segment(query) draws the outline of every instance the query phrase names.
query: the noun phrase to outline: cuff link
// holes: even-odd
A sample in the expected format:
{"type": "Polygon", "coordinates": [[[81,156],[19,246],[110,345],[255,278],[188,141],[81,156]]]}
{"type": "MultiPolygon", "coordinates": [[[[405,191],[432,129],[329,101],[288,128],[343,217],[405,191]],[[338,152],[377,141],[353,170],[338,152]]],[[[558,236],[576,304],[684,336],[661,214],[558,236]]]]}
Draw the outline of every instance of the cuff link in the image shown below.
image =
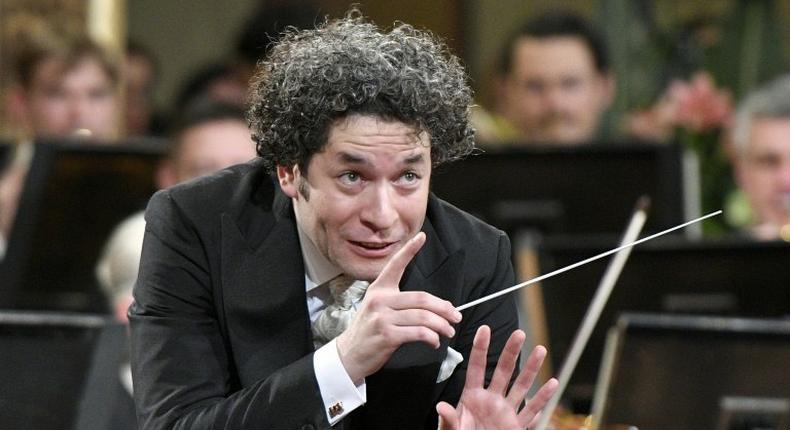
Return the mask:
{"type": "Polygon", "coordinates": [[[342,402],[338,402],[331,406],[328,410],[330,418],[334,418],[343,413],[344,409],[342,405],[342,402]]]}

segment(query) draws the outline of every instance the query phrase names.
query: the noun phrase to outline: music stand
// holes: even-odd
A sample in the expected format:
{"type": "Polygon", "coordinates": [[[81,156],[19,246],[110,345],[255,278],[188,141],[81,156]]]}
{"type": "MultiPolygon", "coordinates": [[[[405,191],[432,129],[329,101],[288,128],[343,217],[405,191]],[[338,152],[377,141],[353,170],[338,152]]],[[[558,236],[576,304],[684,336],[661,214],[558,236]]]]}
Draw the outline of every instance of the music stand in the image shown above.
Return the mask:
{"type": "Polygon", "coordinates": [[[599,380],[593,415],[598,424],[628,424],[643,429],[697,430],[702,429],[732,430],[745,429],[790,429],[790,320],[751,319],[657,314],[624,314],[613,328],[607,346],[604,365],[599,380]]]}
{"type": "MultiPolygon", "coordinates": [[[[645,312],[771,318],[778,318],[790,315],[790,271],[785,269],[790,258],[790,246],[783,242],[758,242],[736,237],[721,240],[693,241],[678,236],[658,239],[635,247],[618,281],[565,392],[576,410],[587,412],[592,397],[608,328],[614,324],[621,312],[645,312]]],[[[559,369],[609,260],[603,259],[546,280],[540,285],[551,364],[555,369],[559,369]]],[[[616,241],[577,240],[546,240],[539,249],[540,273],[547,273],[615,247],[616,241]]]]}
{"type": "Polygon", "coordinates": [[[136,141],[107,145],[65,139],[55,140],[49,139],[36,141],[32,161],[26,177],[5,258],[0,265],[0,307],[15,309],[59,310],[99,313],[108,311],[106,300],[100,291],[93,271],[103,246],[113,228],[127,216],[144,208],[148,200],[155,190],[154,175],[156,166],[166,147],[161,141],[136,141]]]}
{"type": "Polygon", "coordinates": [[[91,315],[71,315],[51,313],[0,311],[0,412],[0,429],[92,429],[111,429],[114,410],[119,404],[120,387],[119,376],[120,364],[126,348],[124,327],[105,318],[91,315]]]}
{"type": "Polygon", "coordinates": [[[699,187],[693,162],[687,162],[686,152],[677,144],[658,145],[642,142],[598,143],[579,146],[539,146],[531,145],[502,150],[489,150],[437,168],[432,177],[432,190],[439,197],[514,235],[517,231],[525,229],[536,231],[542,235],[573,234],[598,235],[619,234],[628,219],[638,198],[643,195],[651,196],[653,206],[645,228],[647,232],[662,230],[699,215],[699,187]]]}

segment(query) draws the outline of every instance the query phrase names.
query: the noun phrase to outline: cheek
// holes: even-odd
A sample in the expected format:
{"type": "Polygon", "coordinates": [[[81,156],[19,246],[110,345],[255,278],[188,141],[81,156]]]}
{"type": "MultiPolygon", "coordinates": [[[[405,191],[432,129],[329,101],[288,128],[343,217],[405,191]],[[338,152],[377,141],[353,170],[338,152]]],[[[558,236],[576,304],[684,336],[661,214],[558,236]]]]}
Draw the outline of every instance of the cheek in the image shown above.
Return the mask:
{"type": "Polygon", "coordinates": [[[118,106],[118,102],[115,97],[110,96],[102,99],[97,105],[99,109],[108,110],[112,111],[114,112],[118,106]]]}
{"type": "Polygon", "coordinates": [[[400,212],[402,222],[406,225],[408,230],[412,233],[418,232],[421,228],[424,222],[427,206],[428,195],[427,191],[412,199],[405,201],[400,212]]]}
{"type": "Polygon", "coordinates": [[[595,116],[599,105],[597,95],[589,90],[591,89],[576,88],[565,91],[565,95],[566,105],[568,110],[574,112],[579,116],[586,116],[591,117],[595,116]]]}
{"type": "Polygon", "coordinates": [[[540,108],[541,104],[538,96],[523,86],[514,84],[509,87],[509,91],[506,91],[507,102],[510,106],[515,107],[525,114],[528,114],[540,108]]]}
{"type": "Polygon", "coordinates": [[[352,224],[358,218],[355,217],[356,209],[356,202],[352,199],[343,199],[343,197],[319,195],[313,188],[311,191],[310,201],[313,205],[313,213],[317,224],[330,235],[352,224]]]}
{"type": "Polygon", "coordinates": [[[532,100],[528,98],[522,98],[511,103],[514,118],[510,118],[514,123],[523,125],[521,127],[533,127],[540,119],[544,114],[543,109],[540,103],[536,103],[532,100]]]}
{"type": "Polygon", "coordinates": [[[540,99],[540,96],[524,91],[523,95],[514,102],[520,106],[525,113],[531,113],[539,111],[543,108],[544,104],[540,99]]]}
{"type": "Polygon", "coordinates": [[[754,171],[742,175],[742,187],[753,200],[760,201],[768,199],[773,192],[772,182],[770,173],[764,172],[758,172],[754,171]]]}
{"type": "MultiPolygon", "coordinates": [[[[43,105],[33,113],[34,117],[33,121],[40,126],[47,127],[52,127],[59,128],[66,127],[69,121],[69,117],[68,110],[63,106],[59,104],[43,105]]],[[[58,130],[58,132],[64,131],[66,130],[58,130]]]]}
{"type": "Polygon", "coordinates": [[[116,113],[117,104],[115,100],[111,97],[105,97],[100,99],[95,100],[91,103],[91,107],[92,111],[96,114],[96,118],[102,118],[103,121],[108,119],[114,117],[116,113]]]}
{"type": "Polygon", "coordinates": [[[66,110],[66,103],[62,101],[54,100],[43,100],[35,105],[34,110],[39,116],[54,117],[63,114],[66,110]]]}
{"type": "Polygon", "coordinates": [[[747,180],[756,191],[767,190],[770,185],[775,177],[775,173],[771,171],[765,170],[761,170],[758,168],[751,172],[747,176],[747,180]]]}

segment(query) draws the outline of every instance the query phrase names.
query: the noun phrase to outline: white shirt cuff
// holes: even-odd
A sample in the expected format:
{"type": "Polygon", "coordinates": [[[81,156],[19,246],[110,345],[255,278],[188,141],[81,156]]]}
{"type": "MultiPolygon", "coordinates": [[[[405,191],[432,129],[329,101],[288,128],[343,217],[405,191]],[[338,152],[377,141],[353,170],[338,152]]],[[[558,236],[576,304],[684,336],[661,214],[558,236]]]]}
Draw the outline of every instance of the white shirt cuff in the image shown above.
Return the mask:
{"type": "Polygon", "coordinates": [[[351,412],[366,402],[366,385],[363,379],[360,385],[355,385],[347,373],[340,359],[335,339],[315,351],[313,358],[314,369],[325,408],[325,412],[330,425],[335,424],[351,412]]]}

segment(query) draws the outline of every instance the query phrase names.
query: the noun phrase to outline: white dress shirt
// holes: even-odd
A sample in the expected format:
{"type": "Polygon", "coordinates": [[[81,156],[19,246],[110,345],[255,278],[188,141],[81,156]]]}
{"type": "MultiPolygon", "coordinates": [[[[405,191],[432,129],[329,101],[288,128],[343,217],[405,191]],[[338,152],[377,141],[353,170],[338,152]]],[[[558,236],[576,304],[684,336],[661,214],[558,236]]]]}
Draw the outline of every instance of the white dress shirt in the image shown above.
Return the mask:
{"type": "MultiPolygon", "coordinates": [[[[325,410],[330,425],[334,425],[352,411],[366,402],[366,385],[364,380],[358,385],[354,384],[344,367],[340,359],[335,340],[333,340],[316,350],[313,359],[314,368],[325,410]]],[[[297,224],[300,244],[304,261],[308,312],[312,323],[317,319],[319,312],[325,308],[331,299],[330,293],[327,287],[317,288],[342,273],[340,269],[329,262],[297,224]]]]}

